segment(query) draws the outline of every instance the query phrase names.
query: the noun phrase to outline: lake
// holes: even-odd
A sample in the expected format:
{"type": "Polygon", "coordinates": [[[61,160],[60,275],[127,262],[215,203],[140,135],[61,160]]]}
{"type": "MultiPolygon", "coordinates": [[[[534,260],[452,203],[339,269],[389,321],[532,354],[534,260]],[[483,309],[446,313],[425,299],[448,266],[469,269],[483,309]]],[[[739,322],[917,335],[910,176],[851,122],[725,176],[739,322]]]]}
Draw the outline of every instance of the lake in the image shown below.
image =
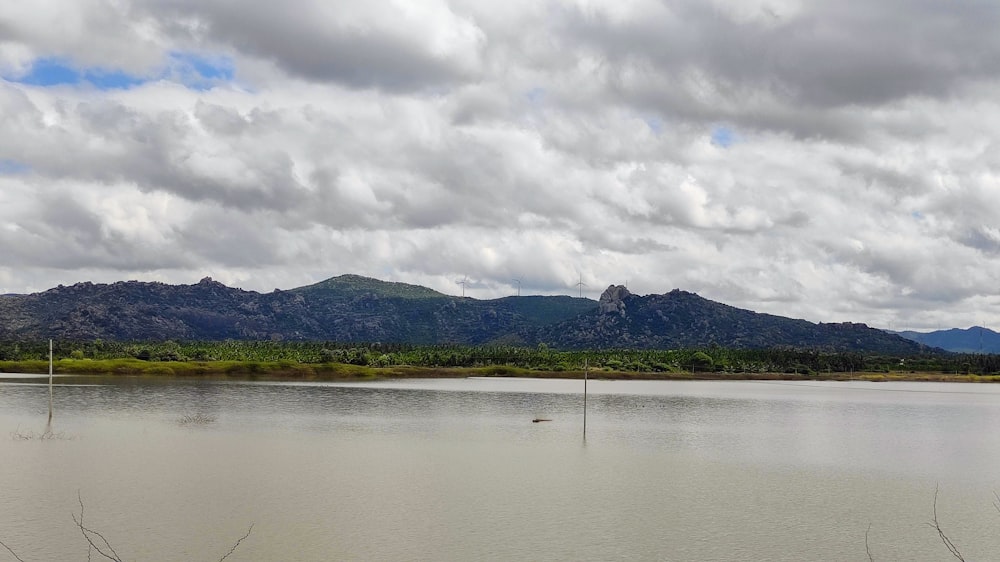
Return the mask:
{"type": "MultiPolygon", "coordinates": [[[[42,439],[48,409],[47,377],[0,375],[0,539],[26,560],[86,560],[87,545],[73,521],[83,499],[86,526],[101,532],[125,560],[219,560],[253,524],[252,532],[227,561],[440,560],[867,560],[865,534],[875,560],[950,560],[932,526],[935,490],[939,523],[969,559],[1000,559],[1000,515],[993,505],[1000,478],[1000,386],[942,383],[646,381],[590,381],[586,439],[582,427],[582,381],[490,378],[321,383],[187,380],[115,377],[56,377],[52,439],[42,439]]],[[[0,561],[15,560],[0,547],[0,561]]]]}

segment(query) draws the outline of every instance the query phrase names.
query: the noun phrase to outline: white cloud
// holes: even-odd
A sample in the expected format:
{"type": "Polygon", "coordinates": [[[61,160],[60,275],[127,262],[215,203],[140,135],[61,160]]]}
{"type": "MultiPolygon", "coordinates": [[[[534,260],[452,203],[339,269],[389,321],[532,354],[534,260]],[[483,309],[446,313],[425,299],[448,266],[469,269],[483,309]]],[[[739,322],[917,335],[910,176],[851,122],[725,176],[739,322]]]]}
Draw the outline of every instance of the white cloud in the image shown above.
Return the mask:
{"type": "Polygon", "coordinates": [[[517,1],[495,6],[461,0],[424,2],[197,2],[193,0],[89,0],[0,7],[0,76],[19,76],[38,59],[53,58],[148,78],[130,88],[104,91],[83,85],[40,87],[0,80],[0,292],[35,291],[62,283],[140,279],[193,283],[205,275],[248,289],[290,288],[342,273],[358,273],[460,293],[456,280],[469,276],[468,294],[481,298],[513,294],[513,278],[522,279],[522,292],[574,294],[581,275],[591,298],[612,282],[642,293],[687,289],[736,306],[817,321],[858,321],[904,329],[1000,322],[995,280],[1000,274],[999,105],[994,98],[1000,75],[999,8],[984,4],[942,7],[908,3],[688,0],[667,2],[517,1]],[[184,75],[214,61],[225,63],[199,83],[184,75]],[[193,53],[180,73],[171,71],[180,53],[193,53]],[[722,127],[734,142],[712,142],[722,127]]]}
{"type": "Polygon", "coordinates": [[[34,59],[50,57],[71,59],[86,66],[125,70],[131,73],[143,73],[159,61],[161,51],[168,46],[165,38],[161,37],[147,17],[138,17],[130,2],[107,0],[82,0],[67,2],[60,0],[34,0],[30,2],[5,2],[0,5],[0,71],[6,75],[8,71],[23,72],[29,69],[34,59]]]}

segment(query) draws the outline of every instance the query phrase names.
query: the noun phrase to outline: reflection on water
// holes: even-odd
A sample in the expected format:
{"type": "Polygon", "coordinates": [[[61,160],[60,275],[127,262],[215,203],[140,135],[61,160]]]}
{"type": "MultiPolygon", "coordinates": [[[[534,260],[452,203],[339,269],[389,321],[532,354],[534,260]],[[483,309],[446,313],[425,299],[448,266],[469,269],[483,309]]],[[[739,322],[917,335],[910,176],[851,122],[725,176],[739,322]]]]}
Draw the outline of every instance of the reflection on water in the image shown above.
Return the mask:
{"type": "Polygon", "coordinates": [[[1000,465],[1000,436],[991,430],[1000,420],[1000,387],[952,384],[589,381],[588,439],[583,440],[581,381],[498,379],[403,380],[362,383],[284,383],[64,377],[57,379],[53,428],[73,439],[7,439],[8,432],[44,430],[49,390],[30,378],[3,377],[0,388],[0,539],[31,561],[81,559],[86,545],[71,521],[79,492],[86,502],[88,523],[104,533],[127,560],[219,559],[253,522],[253,533],[228,560],[426,560],[511,559],[828,560],[865,559],[864,532],[871,523],[871,547],[878,560],[939,560],[948,558],[928,522],[936,483],[940,485],[939,517],[970,560],[1000,557],[999,518],[990,504],[1000,465]]]}

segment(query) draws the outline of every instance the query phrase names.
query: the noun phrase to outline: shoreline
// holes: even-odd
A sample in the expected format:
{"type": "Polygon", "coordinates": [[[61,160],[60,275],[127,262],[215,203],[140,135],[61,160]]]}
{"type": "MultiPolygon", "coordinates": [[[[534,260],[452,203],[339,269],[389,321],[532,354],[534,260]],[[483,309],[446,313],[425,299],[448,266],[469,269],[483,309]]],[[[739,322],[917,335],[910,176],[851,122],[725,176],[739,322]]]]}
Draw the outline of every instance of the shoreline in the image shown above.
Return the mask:
{"type": "MultiPolygon", "coordinates": [[[[300,363],[289,361],[267,362],[235,361],[199,361],[155,362],[130,359],[116,360],[60,359],[54,363],[54,374],[62,375],[144,376],[170,378],[179,378],[337,381],[424,378],[508,377],[554,379],[584,379],[584,370],[537,370],[500,366],[474,367],[423,367],[407,366],[373,367],[336,363],[300,363]]],[[[603,370],[590,370],[587,376],[595,380],[717,380],[856,381],[881,382],[945,382],[990,383],[1000,382],[1000,375],[972,375],[937,372],[816,372],[808,374],[761,372],[646,372],[603,370]]],[[[48,361],[0,361],[0,379],[5,373],[48,374],[48,361]]]]}

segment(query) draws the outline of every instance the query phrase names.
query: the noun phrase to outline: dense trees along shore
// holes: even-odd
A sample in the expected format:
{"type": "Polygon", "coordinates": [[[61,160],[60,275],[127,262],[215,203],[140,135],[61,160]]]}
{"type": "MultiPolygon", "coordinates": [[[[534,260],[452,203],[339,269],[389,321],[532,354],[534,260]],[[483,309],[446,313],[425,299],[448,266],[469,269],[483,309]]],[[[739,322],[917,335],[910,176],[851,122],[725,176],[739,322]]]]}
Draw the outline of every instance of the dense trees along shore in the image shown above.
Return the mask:
{"type": "MultiPolygon", "coordinates": [[[[701,349],[561,351],[546,347],[490,346],[420,346],[393,344],[347,344],[331,342],[277,342],[251,341],[191,342],[94,342],[55,341],[56,373],[81,373],[188,375],[245,374],[303,377],[412,376],[467,376],[471,374],[518,376],[576,376],[587,364],[596,376],[659,378],[695,377],[700,378],[757,378],[789,375],[796,378],[847,378],[937,380],[943,375],[991,380],[1000,373],[1000,355],[935,353],[902,357],[883,355],[786,349],[730,349],[718,347],[701,349]]],[[[0,372],[43,372],[47,369],[48,343],[0,342],[0,372]]]]}

